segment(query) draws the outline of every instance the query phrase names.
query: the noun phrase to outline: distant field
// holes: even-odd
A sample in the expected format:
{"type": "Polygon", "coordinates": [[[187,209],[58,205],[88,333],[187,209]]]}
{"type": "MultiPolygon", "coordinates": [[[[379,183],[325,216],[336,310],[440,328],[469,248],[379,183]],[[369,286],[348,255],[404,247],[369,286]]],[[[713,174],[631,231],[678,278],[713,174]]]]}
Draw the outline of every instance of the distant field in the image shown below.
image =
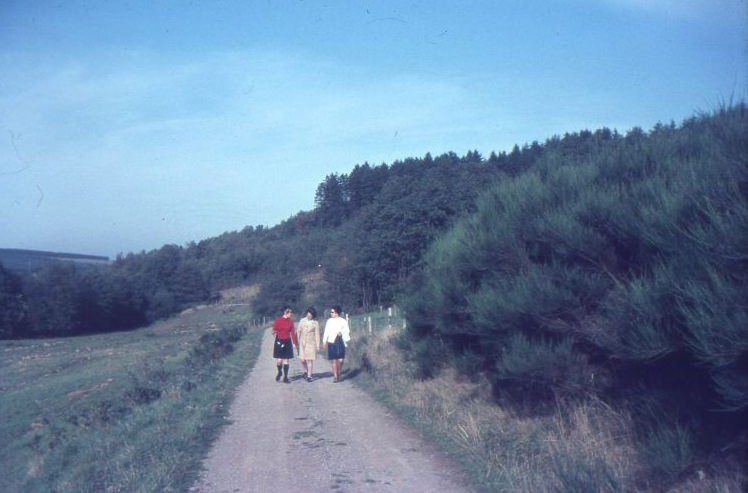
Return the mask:
{"type": "Polygon", "coordinates": [[[0,249],[0,262],[6,269],[17,271],[31,272],[39,269],[50,263],[57,261],[69,262],[88,267],[96,265],[103,265],[109,262],[109,257],[78,254],[50,252],[19,249],[0,249]]]}
{"type": "Polygon", "coordinates": [[[3,442],[0,458],[0,491],[139,491],[145,488],[152,491],[183,490],[193,479],[203,455],[222,423],[233,388],[239,384],[253,364],[259,351],[260,330],[246,330],[251,315],[247,308],[215,306],[196,310],[136,331],[83,337],[39,340],[0,341],[0,438],[3,442]]]}

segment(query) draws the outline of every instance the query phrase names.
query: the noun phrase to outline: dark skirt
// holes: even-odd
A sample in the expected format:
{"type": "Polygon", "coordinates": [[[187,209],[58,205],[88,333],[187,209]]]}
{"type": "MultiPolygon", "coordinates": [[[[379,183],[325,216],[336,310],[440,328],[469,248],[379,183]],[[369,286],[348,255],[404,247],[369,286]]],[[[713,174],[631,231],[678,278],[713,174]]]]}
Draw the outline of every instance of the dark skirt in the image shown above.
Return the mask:
{"type": "Polygon", "coordinates": [[[345,358],[346,347],[342,339],[342,336],[338,335],[333,343],[328,344],[328,360],[341,359],[345,358]]]}
{"type": "Polygon", "coordinates": [[[273,353],[273,358],[278,359],[293,359],[294,357],[292,339],[284,339],[286,340],[276,338],[275,341],[273,353]]]}

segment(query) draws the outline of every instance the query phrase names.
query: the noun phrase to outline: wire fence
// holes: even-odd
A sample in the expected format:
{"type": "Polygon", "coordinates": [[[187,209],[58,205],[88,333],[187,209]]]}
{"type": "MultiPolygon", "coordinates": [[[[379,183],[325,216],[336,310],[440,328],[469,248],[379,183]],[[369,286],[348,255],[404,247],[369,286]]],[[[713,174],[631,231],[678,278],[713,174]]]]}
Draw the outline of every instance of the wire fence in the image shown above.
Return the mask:
{"type": "Polygon", "coordinates": [[[347,317],[351,331],[358,333],[369,334],[387,329],[392,329],[401,330],[406,328],[406,320],[401,309],[395,305],[391,307],[382,307],[376,311],[347,317]]]}
{"type": "Polygon", "coordinates": [[[274,318],[263,316],[265,317],[257,317],[250,320],[249,325],[249,329],[264,328],[269,324],[273,322],[274,318]]]}
{"type": "MultiPolygon", "coordinates": [[[[345,316],[351,330],[357,333],[372,333],[390,329],[401,330],[406,328],[406,322],[404,314],[400,308],[396,306],[390,307],[380,307],[380,310],[352,316],[347,313],[345,316]]],[[[267,326],[273,322],[274,317],[257,317],[252,319],[248,324],[249,328],[262,328],[267,326]]],[[[320,326],[323,328],[326,318],[320,319],[320,326]]]]}

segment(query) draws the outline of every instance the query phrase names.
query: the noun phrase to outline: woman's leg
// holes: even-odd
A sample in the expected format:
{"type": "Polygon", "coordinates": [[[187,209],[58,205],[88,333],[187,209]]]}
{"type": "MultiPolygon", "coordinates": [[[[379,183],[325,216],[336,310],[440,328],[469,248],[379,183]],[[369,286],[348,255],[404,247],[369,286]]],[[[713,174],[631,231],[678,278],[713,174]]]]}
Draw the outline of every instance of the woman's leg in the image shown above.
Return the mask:
{"type": "Polygon", "coordinates": [[[289,360],[284,358],[283,363],[283,382],[285,383],[289,383],[288,375],[289,365],[289,360]]]}
{"type": "Polygon", "coordinates": [[[312,378],[313,370],[313,361],[311,360],[306,361],[307,375],[308,378],[312,378]]]}
{"type": "Polygon", "coordinates": [[[279,381],[282,375],[282,360],[278,359],[276,361],[277,370],[277,374],[275,380],[278,381],[279,381]]]}
{"type": "Polygon", "coordinates": [[[299,356],[302,369],[302,371],[305,371],[306,365],[306,361],[304,357],[305,355],[305,346],[300,339],[298,342],[298,356],[299,356]]]}

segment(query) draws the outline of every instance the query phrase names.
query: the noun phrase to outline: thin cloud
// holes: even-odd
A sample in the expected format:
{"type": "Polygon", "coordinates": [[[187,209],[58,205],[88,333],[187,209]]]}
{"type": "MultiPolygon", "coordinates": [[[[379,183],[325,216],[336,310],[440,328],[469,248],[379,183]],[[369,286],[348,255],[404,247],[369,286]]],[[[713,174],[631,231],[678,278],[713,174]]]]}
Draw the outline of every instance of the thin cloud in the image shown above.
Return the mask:
{"type": "Polygon", "coordinates": [[[636,11],[663,16],[674,19],[689,20],[711,21],[717,19],[730,20],[738,16],[744,23],[746,12],[746,0],[604,0],[605,2],[614,6],[636,11]]]}
{"type": "MultiPolygon", "coordinates": [[[[73,226],[66,219],[84,213],[95,203],[96,215],[87,217],[92,229],[114,236],[117,228],[137,229],[144,214],[132,215],[132,203],[151,217],[164,217],[151,233],[157,245],[180,237],[184,241],[202,238],[205,230],[217,233],[250,224],[272,224],[312,205],[314,188],[328,171],[348,171],[356,162],[379,162],[420,154],[450,145],[444,134],[444,127],[466,125],[472,120],[460,108],[477,106],[457,81],[401,73],[373,81],[364,71],[323,60],[311,60],[277,52],[250,51],[241,53],[217,53],[186,63],[164,60],[147,53],[120,65],[110,65],[106,60],[72,61],[47,68],[45,77],[32,78],[17,66],[9,77],[28,81],[23,90],[0,95],[0,124],[13,130],[28,150],[33,174],[6,183],[6,202],[27,209],[34,206],[27,198],[40,187],[45,191],[45,200],[30,228],[43,226],[57,232],[73,226]],[[284,209],[277,206],[278,193],[287,197],[284,209]],[[12,197],[25,192],[27,200],[12,197]],[[395,146],[391,135],[400,132],[395,146]]],[[[27,227],[14,223],[16,231],[27,227]]]]}

